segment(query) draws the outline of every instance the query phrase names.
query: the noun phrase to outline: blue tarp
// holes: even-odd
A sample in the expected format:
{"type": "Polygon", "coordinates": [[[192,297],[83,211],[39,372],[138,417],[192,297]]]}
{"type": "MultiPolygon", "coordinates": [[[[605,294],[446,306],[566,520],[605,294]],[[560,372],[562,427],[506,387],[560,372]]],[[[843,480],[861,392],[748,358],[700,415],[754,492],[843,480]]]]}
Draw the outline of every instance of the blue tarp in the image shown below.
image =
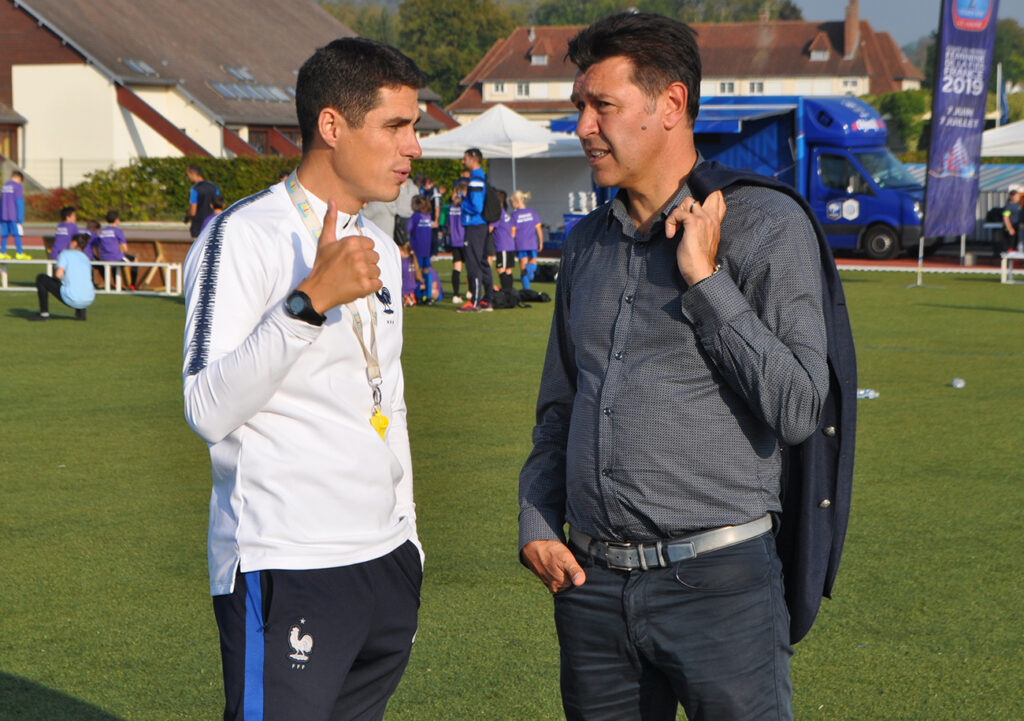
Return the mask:
{"type": "MultiPolygon", "coordinates": [[[[727,106],[701,107],[695,129],[695,133],[726,133],[737,134],[742,131],[742,125],[744,121],[761,119],[790,112],[796,105],[790,105],[782,107],[777,106],[727,106]]],[[[550,130],[557,132],[575,133],[578,120],[578,114],[572,114],[550,121],[550,130]]]]}
{"type": "Polygon", "coordinates": [[[742,132],[744,122],[753,121],[776,116],[791,112],[792,107],[725,106],[721,105],[712,105],[707,107],[701,106],[694,130],[695,134],[710,133],[717,133],[738,134],[742,132]]]}

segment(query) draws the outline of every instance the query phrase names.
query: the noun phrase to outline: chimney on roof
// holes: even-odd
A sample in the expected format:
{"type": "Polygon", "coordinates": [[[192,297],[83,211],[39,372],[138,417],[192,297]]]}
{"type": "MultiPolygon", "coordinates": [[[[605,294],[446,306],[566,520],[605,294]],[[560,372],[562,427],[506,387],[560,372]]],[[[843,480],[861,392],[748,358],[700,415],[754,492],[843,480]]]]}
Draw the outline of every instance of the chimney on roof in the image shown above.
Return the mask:
{"type": "Polygon", "coordinates": [[[530,42],[534,42],[536,38],[535,28],[532,25],[529,29],[528,38],[530,42]]]}
{"type": "Polygon", "coordinates": [[[844,26],[844,59],[849,60],[855,56],[859,40],[859,0],[850,0],[846,8],[846,14],[844,26]]]}

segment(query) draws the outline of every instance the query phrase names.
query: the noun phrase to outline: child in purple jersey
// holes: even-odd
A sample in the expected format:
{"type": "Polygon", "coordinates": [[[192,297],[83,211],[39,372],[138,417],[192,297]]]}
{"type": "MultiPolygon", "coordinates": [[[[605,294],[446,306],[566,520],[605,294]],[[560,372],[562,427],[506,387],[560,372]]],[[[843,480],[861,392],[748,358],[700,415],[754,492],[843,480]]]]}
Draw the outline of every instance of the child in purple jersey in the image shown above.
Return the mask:
{"type": "Polygon", "coordinates": [[[452,275],[453,303],[462,306],[463,300],[460,296],[460,281],[465,259],[465,230],[462,224],[462,201],[465,197],[468,190],[468,183],[464,180],[459,180],[454,185],[451,202],[448,212],[448,224],[452,257],[452,275]]]}
{"type": "MultiPolygon", "coordinates": [[[[125,236],[122,230],[118,227],[120,223],[118,210],[110,210],[106,215],[107,225],[100,230],[98,242],[99,251],[98,260],[103,261],[135,261],[135,256],[127,253],[128,248],[125,236]]],[[[131,290],[135,290],[137,280],[138,268],[132,267],[129,274],[126,268],[126,276],[131,290]]]]}
{"type": "Polygon", "coordinates": [[[9,181],[0,186],[0,259],[12,259],[7,252],[8,239],[13,236],[15,241],[16,251],[14,258],[20,260],[30,260],[31,256],[23,252],[22,237],[23,233],[24,209],[23,174],[19,171],[14,171],[9,181]]]}
{"type": "Polygon", "coordinates": [[[539,251],[543,250],[543,231],[539,216],[534,210],[525,205],[530,195],[520,190],[516,190],[511,197],[511,203],[513,208],[512,219],[512,232],[519,261],[521,273],[521,281],[524,289],[529,289],[537,269],[536,259],[539,251]]]}
{"type": "MultiPolygon", "coordinates": [[[[77,213],[75,208],[71,206],[67,206],[61,209],[61,221],[57,226],[55,232],[53,245],[50,254],[50,258],[56,260],[60,252],[69,247],[72,237],[78,233],[77,218],[77,213]]],[[[84,250],[88,239],[83,239],[79,249],[84,250]]]]}
{"type": "MultiPolygon", "coordinates": [[[[513,278],[512,274],[515,263],[515,244],[512,234],[511,217],[507,211],[507,194],[499,189],[497,193],[501,203],[502,210],[500,219],[490,226],[493,235],[497,269],[501,290],[513,291],[513,278]]],[[[495,285],[495,290],[499,289],[495,285]]]]}
{"type": "Polygon", "coordinates": [[[213,199],[211,202],[212,213],[203,220],[200,229],[200,233],[224,210],[225,204],[223,197],[218,194],[213,199]]]}
{"type": "Polygon", "coordinates": [[[430,213],[432,208],[429,201],[424,195],[418,195],[413,198],[412,203],[413,215],[408,219],[406,227],[413,251],[422,269],[431,267],[430,257],[431,253],[431,244],[433,233],[433,221],[430,213]]]}
{"type": "Polygon", "coordinates": [[[406,242],[399,245],[399,249],[402,261],[402,288],[403,306],[408,307],[416,306],[416,297],[418,289],[423,281],[421,272],[410,244],[406,242]]]}

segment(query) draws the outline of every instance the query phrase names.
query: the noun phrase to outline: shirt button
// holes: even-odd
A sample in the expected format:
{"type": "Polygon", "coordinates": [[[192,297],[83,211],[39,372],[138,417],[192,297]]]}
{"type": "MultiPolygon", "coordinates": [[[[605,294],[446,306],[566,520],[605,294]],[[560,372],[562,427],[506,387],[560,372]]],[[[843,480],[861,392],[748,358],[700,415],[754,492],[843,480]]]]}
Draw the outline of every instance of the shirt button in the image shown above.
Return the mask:
{"type": "Polygon", "coordinates": [[[818,504],[819,508],[826,509],[830,507],[831,505],[831,500],[827,498],[825,498],[818,504]]]}
{"type": "Polygon", "coordinates": [[[614,356],[615,360],[622,360],[623,358],[623,353],[621,352],[616,352],[614,356]]]}
{"type": "Polygon", "coordinates": [[[612,414],[612,410],[610,407],[606,407],[602,409],[603,414],[607,416],[613,415],[612,414]]]}
{"type": "Polygon", "coordinates": [[[625,296],[625,301],[627,304],[631,304],[634,300],[634,296],[632,295],[629,295],[625,296]]]}
{"type": "Polygon", "coordinates": [[[833,426],[828,426],[822,429],[822,433],[827,437],[834,437],[836,434],[836,428],[833,426]]]}
{"type": "Polygon", "coordinates": [[[605,468],[601,470],[601,475],[605,477],[609,477],[611,474],[611,469],[609,468],[605,468]]]}

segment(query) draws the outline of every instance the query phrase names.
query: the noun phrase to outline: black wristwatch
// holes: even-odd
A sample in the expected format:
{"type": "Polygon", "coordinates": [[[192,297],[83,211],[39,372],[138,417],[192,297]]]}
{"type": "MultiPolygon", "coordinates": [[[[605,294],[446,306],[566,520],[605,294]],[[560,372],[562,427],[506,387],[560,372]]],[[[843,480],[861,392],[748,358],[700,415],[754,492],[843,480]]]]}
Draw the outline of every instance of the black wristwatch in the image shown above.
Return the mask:
{"type": "Polygon", "coordinates": [[[324,323],[326,319],[325,315],[319,313],[314,309],[308,296],[303,292],[295,289],[285,300],[285,309],[288,314],[293,317],[304,321],[315,326],[320,326],[324,323]]]}

